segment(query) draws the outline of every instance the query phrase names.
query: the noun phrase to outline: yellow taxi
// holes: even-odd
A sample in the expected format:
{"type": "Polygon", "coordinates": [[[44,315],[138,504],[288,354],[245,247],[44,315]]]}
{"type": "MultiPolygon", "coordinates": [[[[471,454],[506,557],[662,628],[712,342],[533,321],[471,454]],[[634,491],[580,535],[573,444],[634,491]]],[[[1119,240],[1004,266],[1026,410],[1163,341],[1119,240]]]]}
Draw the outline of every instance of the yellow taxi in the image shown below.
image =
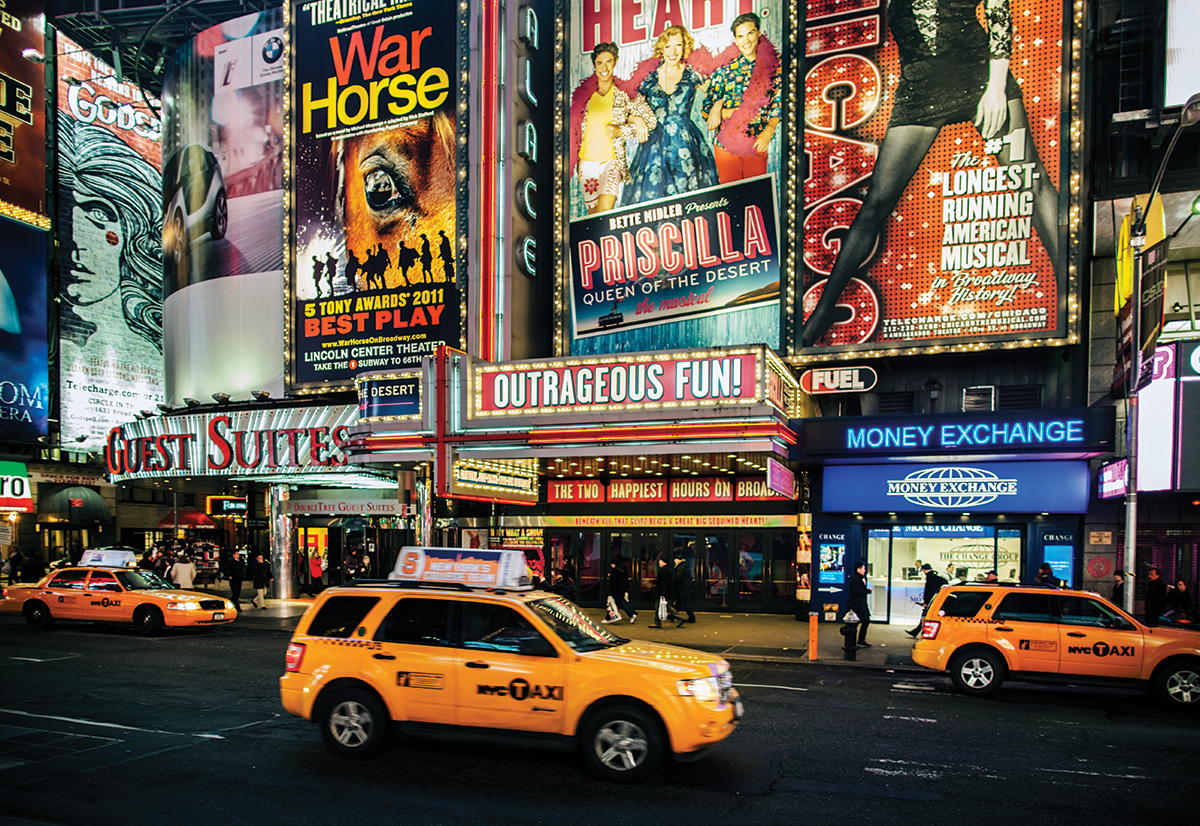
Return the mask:
{"type": "Polygon", "coordinates": [[[133,567],[135,560],[133,552],[113,550],[84,551],[80,565],[53,570],[34,585],[11,585],[3,589],[3,597],[0,601],[0,614],[24,616],[29,626],[40,629],[49,628],[59,619],[105,622],[133,623],[144,636],[156,635],[165,627],[211,626],[231,623],[237,618],[237,609],[231,601],[210,594],[181,590],[154,572],[133,567]]]}
{"type": "Polygon", "coordinates": [[[1171,707],[1200,708],[1200,631],[1170,627],[1147,627],[1096,593],[1028,585],[964,584],[941,588],[929,607],[912,654],[917,665],[949,673],[954,685],[965,694],[985,695],[996,691],[1005,679],[1085,685],[1135,686],[1148,689],[1171,707]]]}
{"type": "Polygon", "coordinates": [[[530,588],[523,554],[518,551],[405,547],[390,580],[361,581],[323,591],[301,619],[287,649],[284,675],[280,679],[282,705],[289,713],[318,723],[327,747],[343,757],[365,758],[381,750],[392,730],[431,738],[464,739],[579,752],[591,771],[610,781],[637,781],[652,773],[668,755],[683,761],[699,757],[732,733],[744,711],[727,662],[712,655],[672,646],[633,641],[614,635],[564,598],[530,588]]]}

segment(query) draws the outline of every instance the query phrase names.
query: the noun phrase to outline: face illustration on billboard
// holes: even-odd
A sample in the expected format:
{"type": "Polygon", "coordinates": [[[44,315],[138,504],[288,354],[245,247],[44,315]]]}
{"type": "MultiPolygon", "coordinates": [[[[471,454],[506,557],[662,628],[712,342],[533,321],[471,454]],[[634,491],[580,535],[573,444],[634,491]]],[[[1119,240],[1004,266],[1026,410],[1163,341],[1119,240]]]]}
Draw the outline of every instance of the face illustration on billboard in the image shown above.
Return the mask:
{"type": "Polygon", "coordinates": [[[59,285],[57,300],[60,360],[61,437],[86,449],[100,449],[108,429],[163,401],[162,312],[161,185],[158,120],[149,111],[136,85],[113,82],[111,69],[62,35],[58,39],[61,74],[80,82],[59,84],[58,145],[58,198],[59,285]]]}
{"type": "Polygon", "coordinates": [[[358,371],[415,365],[440,345],[462,346],[461,304],[457,274],[457,6],[450,4],[419,3],[398,13],[390,8],[345,19],[330,18],[330,6],[317,2],[298,5],[292,17],[293,43],[297,55],[293,107],[295,253],[292,268],[291,386],[302,388],[349,386],[358,371]]]}
{"type": "Polygon", "coordinates": [[[805,184],[803,323],[800,344],[802,348],[872,350],[927,344],[1062,337],[1066,330],[1066,280],[1060,265],[1060,175],[1064,130],[1061,118],[1062,0],[988,0],[982,4],[965,0],[938,0],[935,14],[913,0],[898,0],[850,15],[834,0],[808,3],[805,149],[811,173],[805,184]]]}
{"type": "Polygon", "coordinates": [[[164,78],[163,176],[164,322],[163,348],[167,404],[181,406],[185,397],[206,398],[216,391],[247,400],[255,389],[283,395],[284,330],[283,227],[283,113],[285,106],[282,9],[277,7],[227,20],[204,30],[177,50],[167,66],[164,78]]]}
{"type": "Polygon", "coordinates": [[[579,3],[573,11],[569,55],[570,113],[569,200],[573,353],[586,354],[714,343],[779,343],[780,258],[777,201],[782,140],[776,137],[781,118],[783,11],[777,0],[728,0],[705,4],[680,4],[662,0],[605,0],[579,3]]]}

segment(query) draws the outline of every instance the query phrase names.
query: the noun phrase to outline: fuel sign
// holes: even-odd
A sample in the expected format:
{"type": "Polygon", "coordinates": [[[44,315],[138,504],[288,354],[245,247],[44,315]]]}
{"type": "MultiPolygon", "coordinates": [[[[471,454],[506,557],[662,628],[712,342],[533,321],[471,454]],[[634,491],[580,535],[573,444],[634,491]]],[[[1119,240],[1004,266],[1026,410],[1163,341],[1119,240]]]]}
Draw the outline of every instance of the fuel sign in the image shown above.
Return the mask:
{"type": "Polygon", "coordinates": [[[877,383],[877,374],[871,366],[852,366],[848,367],[833,367],[815,368],[805,371],[800,378],[801,388],[811,394],[858,393],[870,391],[877,383]]]}

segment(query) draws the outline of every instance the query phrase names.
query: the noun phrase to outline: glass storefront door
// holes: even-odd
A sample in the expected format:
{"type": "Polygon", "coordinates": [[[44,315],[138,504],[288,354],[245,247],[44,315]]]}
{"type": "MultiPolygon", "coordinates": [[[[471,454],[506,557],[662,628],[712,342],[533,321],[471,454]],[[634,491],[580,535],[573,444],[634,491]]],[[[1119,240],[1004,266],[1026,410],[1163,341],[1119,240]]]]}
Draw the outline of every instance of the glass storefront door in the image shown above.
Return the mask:
{"type": "Polygon", "coordinates": [[[959,525],[920,525],[868,528],[866,538],[866,557],[871,593],[869,605],[873,620],[915,626],[921,617],[925,580],[921,567],[926,563],[950,583],[980,581],[989,570],[996,570],[1001,581],[1016,581],[1019,575],[1025,536],[1021,528],[997,528],[993,526],[963,524],[959,525]]]}

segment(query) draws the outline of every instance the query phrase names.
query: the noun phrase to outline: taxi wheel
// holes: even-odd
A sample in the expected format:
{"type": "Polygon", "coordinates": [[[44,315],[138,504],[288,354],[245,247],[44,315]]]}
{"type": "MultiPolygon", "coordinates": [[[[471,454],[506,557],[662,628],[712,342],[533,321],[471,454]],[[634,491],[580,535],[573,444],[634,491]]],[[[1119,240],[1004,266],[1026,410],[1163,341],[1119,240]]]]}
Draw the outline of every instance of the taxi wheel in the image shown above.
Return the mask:
{"type": "Polygon", "coordinates": [[[163,617],[161,613],[157,608],[149,607],[145,607],[140,610],[135,617],[135,622],[140,633],[144,636],[154,636],[161,632],[163,625],[163,617]]]}
{"type": "Polygon", "coordinates": [[[953,682],[958,690],[964,693],[982,696],[990,694],[999,688],[1004,678],[1005,672],[1004,663],[998,655],[989,651],[977,650],[963,653],[956,656],[951,663],[949,670],[953,682]]]}
{"type": "Polygon", "coordinates": [[[43,603],[39,601],[35,601],[26,604],[23,612],[27,623],[29,627],[37,629],[46,629],[53,626],[54,620],[48,607],[43,603]]]}
{"type": "Polygon", "coordinates": [[[631,706],[618,705],[605,708],[591,716],[583,731],[581,748],[584,760],[593,773],[603,779],[618,782],[636,782],[642,780],[656,769],[662,761],[664,749],[658,722],[642,711],[631,706]]]}
{"type": "Polygon", "coordinates": [[[379,752],[386,742],[389,721],[387,711],[377,696],[370,691],[354,687],[337,690],[322,701],[319,719],[323,737],[327,746],[339,756],[357,759],[368,758],[379,752]]]}
{"type": "Polygon", "coordinates": [[[1161,701],[1172,707],[1194,709],[1200,708],[1200,662],[1185,660],[1172,663],[1158,670],[1153,679],[1153,686],[1155,693],[1161,701]]]}

